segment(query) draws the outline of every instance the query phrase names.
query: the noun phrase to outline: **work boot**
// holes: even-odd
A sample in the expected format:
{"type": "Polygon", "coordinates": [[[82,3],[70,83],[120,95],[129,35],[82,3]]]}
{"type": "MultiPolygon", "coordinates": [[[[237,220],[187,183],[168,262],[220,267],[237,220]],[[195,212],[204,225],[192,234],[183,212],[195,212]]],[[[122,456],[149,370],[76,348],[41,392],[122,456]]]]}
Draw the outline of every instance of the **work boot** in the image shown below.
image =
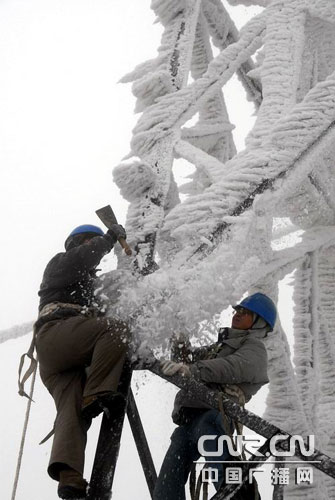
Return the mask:
{"type": "Polygon", "coordinates": [[[118,392],[110,391],[108,392],[104,392],[98,393],[93,395],[85,396],[82,401],[82,416],[84,420],[89,421],[97,416],[104,411],[109,410],[113,410],[125,403],[125,399],[123,395],[118,392]]]}
{"type": "Polygon", "coordinates": [[[77,500],[86,498],[86,493],[88,484],[86,480],[85,481],[80,473],[73,469],[68,469],[60,471],[60,478],[58,488],[58,496],[63,499],[77,499],[77,500]]]}

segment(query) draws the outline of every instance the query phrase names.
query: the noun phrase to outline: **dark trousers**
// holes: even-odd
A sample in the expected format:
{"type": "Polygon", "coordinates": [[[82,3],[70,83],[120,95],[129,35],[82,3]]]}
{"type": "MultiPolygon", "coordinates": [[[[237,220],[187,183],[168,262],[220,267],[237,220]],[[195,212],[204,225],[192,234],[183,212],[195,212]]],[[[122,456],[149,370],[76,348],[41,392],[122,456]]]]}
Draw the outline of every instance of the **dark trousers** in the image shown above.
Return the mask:
{"type": "Polygon", "coordinates": [[[88,424],[82,419],[81,412],[82,398],[96,393],[117,390],[125,359],[130,336],[128,328],[125,323],[108,318],[88,318],[81,315],[49,322],[42,326],[37,334],[36,347],[40,368],[41,379],[54,399],[57,411],[55,426],[55,431],[48,472],[53,479],[59,480],[59,472],[65,467],[69,467],[83,473],[88,424]],[[84,370],[88,367],[88,373],[84,370]]]}
{"type": "MultiPolygon", "coordinates": [[[[200,456],[198,449],[198,441],[201,436],[206,435],[214,435],[218,436],[227,434],[223,426],[221,413],[214,409],[206,411],[191,419],[189,423],[177,427],[171,437],[171,443],[163,462],[155,488],[153,500],[185,500],[185,486],[194,461],[198,460],[200,456]]],[[[207,462],[228,460],[230,456],[225,442],[222,456],[209,456],[205,458],[207,462]]],[[[209,466],[213,469],[217,469],[218,473],[218,482],[214,484],[217,490],[223,481],[223,469],[222,464],[212,463],[209,466]]],[[[217,439],[205,441],[205,452],[218,451],[217,439]]]]}

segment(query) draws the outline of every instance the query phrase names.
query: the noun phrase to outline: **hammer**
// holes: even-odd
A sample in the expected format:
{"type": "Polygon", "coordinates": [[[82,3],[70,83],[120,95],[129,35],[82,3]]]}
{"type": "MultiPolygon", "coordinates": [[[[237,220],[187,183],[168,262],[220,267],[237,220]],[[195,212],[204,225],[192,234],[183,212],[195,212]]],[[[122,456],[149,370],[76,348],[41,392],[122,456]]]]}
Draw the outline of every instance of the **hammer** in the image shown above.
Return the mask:
{"type": "MultiPolygon", "coordinates": [[[[96,211],[97,215],[107,228],[111,228],[112,224],[118,224],[116,217],[110,205],[108,205],[104,207],[97,210],[96,211]]],[[[120,237],[118,240],[120,244],[124,250],[127,255],[129,256],[133,253],[131,249],[124,238],[120,237]]]]}

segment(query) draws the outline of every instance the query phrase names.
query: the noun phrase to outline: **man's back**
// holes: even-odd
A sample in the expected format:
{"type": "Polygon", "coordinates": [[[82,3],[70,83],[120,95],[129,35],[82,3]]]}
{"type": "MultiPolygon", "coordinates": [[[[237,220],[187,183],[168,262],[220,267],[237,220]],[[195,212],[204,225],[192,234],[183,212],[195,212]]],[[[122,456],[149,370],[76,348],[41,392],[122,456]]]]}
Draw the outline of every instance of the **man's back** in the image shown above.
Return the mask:
{"type": "Polygon", "coordinates": [[[94,288],[95,268],[99,263],[102,257],[111,250],[112,244],[105,237],[97,236],[85,244],[57,254],[53,257],[46,267],[43,277],[42,283],[38,294],[40,297],[40,310],[47,304],[55,302],[77,304],[84,306],[90,307],[94,305],[94,288]]]}

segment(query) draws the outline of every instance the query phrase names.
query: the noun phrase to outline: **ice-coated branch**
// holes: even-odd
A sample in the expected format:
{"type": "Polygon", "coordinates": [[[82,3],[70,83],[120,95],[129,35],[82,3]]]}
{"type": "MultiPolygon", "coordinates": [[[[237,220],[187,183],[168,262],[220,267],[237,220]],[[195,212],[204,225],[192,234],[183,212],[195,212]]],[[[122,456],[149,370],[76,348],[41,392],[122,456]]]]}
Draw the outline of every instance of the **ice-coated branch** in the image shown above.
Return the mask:
{"type": "Polygon", "coordinates": [[[212,184],[217,178],[221,178],[223,169],[225,165],[214,157],[208,154],[202,150],[185,141],[181,140],[175,144],[175,151],[178,156],[183,158],[192,163],[198,168],[204,170],[212,184]]]}
{"type": "Polygon", "coordinates": [[[273,252],[272,256],[269,261],[263,264],[258,268],[254,270],[257,277],[260,282],[268,276],[273,276],[280,272],[283,276],[293,271],[299,265],[299,261],[305,258],[305,256],[322,248],[327,248],[335,244],[335,232],[332,226],[328,227],[313,228],[304,232],[301,242],[295,244],[293,247],[273,252]],[[281,269],[285,269],[281,273],[281,269]]]}
{"type": "Polygon", "coordinates": [[[229,46],[223,51],[211,62],[205,75],[183,89],[173,94],[169,94],[159,99],[155,105],[149,107],[139,120],[134,129],[134,134],[131,144],[133,154],[141,156],[154,147],[157,141],[165,136],[167,130],[178,128],[184,124],[199,108],[203,101],[216,94],[226,81],[230,79],[238,67],[252,55],[262,43],[262,36],[265,25],[265,18],[261,14],[249,22],[241,33],[241,37],[239,41],[229,46]]]}
{"type": "MultiPolygon", "coordinates": [[[[146,274],[156,268],[154,257],[157,232],[161,226],[165,215],[179,200],[177,191],[172,172],[174,143],[180,134],[179,130],[168,130],[163,138],[156,144],[156,148],[146,150],[141,157],[143,163],[152,173],[149,186],[132,199],[127,218],[127,227],[134,243],[135,255],[134,265],[142,274],[146,274]]],[[[155,2],[153,7],[158,10],[160,16],[171,21],[167,25],[163,37],[159,64],[164,66],[171,83],[170,92],[175,90],[186,84],[191,64],[193,46],[199,14],[200,0],[190,0],[181,4],[174,2],[155,2]]],[[[127,187],[132,180],[121,174],[122,166],[116,171],[116,180],[121,190],[128,192],[134,191],[132,187],[127,187]]],[[[149,84],[148,95],[152,94],[151,85],[156,80],[150,77],[146,82],[147,76],[143,76],[140,80],[144,86],[141,91],[142,98],[147,84],[149,84]]],[[[145,111],[142,116],[147,116],[145,111]]]]}
{"type": "MultiPolygon", "coordinates": [[[[302,103],[297,104],[290,113],[279,121],[272,131],[265,147],[260,150],[245,151],[226,164],[225,174],[222,179],[203,193],[189,199],[170,213],[165,222],[164,228],[177,238],[183,233],[183,239],[195,229],[212,242],[229,228],[234,219],[252,206],[256,196],[274,189],[278,191],[278,198],[282,199],[302,182],[327,151],[334,149],[335,139],[335,73],[311,90],[302,103]],[[209,220],[212,221],[212,231],[209,231],[209,220]]],[[[206,245],[200,245],[192,252],[202,255],[206,245]]]]}
{"type": "MultiPolygon", "coordinates": [[[[222,50],[226,49],[228,45],[238,42],[239,37],[239,33],[229,15],[220,0],[204,0],[202,6],[204,14],[208,24],[209,31],[215,45],[222,50]]],[[[260,81],[249,76],[247,74],[255,68],[254,64],[251,58],[248,58],[237,70],[237,74],[246,90],[249,98],[254,101],[257,107],[259,107],[262,101],[262,89],[260,81]]]]}
{"type": "MultiPolygon", "coordinates": [[[[230,122],[223,93],[220,88],[217,93],[202,103],[199,109],[199,118],[198,122],[195,126],[182,129],[182,137],[189,141],[209,154],[220,161],[224,162],[231,158],[236,154],[236,150],[232,134],[233,126],[230,122]]],[[[213,59],[213,53],[210,41],[208,26],[201,10],[199,17],[196,34],[194,42],[191,69],[191,75],[196,80],[203,77],[207,70],[210,63],[213,59]]]]}
{"type": "Polygon", "coordinates": [[[332,23],[335,24],[335,6],[333,0],[318,0],[316,3],[312,0],[307,0],[307,7],[311,15],[322,19],[328,23],[332,23]]]}
{"type": "MultiPolygon", "coordinates": [[[[247,427],[255,431],[256,433],[269,439],[276,434],[288,434],[289,439],[290,434],[280,429],[249,411],[241,407],[228,398],[223,398],[223,407],[227,415],[237,420],[247,427]]],[[[158,361],[150,366],[150,371],[167,380],[197,398],[215,408],[219,406],[219,398],[222,397],[217,391],[209,390],[207,386],[196,381],[192,378],[184,377],[176,375],[169,377],[161,374],[158,361]]],[[[316,449],[310,457],[303,456],[300,450],[296,450],[297,456],[302,460],[314,460],[319,463],[313,464],[318,468],[335,479],[335,462],[328,456],[316,449]]],[[[283,442],[283,448],[287,450],[288,441],[283,442]]]]}
{"type": "Polygon", "coordinates": [[[6,342],[8,340],[17,338],[25,335],[31,332],[32,332],[34,322],[30,321],[19,325],[16,325],[12,327],[5,330],[0,331],[0,343],[6,342]]]}

